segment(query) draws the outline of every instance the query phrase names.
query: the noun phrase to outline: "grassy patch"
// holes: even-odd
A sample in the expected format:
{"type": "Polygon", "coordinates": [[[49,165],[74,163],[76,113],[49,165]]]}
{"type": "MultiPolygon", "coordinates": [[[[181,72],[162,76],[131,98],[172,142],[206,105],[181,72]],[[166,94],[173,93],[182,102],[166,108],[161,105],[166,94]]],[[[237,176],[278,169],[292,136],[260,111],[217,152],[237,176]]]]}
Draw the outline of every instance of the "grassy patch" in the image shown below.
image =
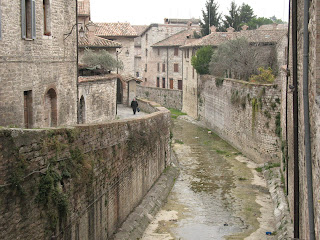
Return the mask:
{"type": "Polygon", "coordinates": [[[176,119],[178,118],[176,117],[183,115],[187,115],[187,114],[182,112],[179,110],[171,108],[169,108],[169,109],[171,113],[171,118],[176,119]]]}
{"type": "Polygon", "coordinates": [[[185,143],[181,140],[177,139],[176,138],[175,143],[179,144],[183,144],[185,143]]]}

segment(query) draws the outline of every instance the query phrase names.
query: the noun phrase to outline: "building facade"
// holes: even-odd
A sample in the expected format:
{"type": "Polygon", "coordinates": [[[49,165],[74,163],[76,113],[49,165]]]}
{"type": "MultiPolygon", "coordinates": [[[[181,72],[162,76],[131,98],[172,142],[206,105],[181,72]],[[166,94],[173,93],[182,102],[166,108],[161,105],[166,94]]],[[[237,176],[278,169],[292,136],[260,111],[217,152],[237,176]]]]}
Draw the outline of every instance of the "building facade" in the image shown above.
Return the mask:
{"type": "Polygon", "coordinates": [[[76,91],[77,77],[77,64],[76,19],[76,2],[71,0],[57,0],[54,4],[49,0],[40,1],[30,0],[13,1],[7,0],[1,0],[0,5],[1,18],[0,59],[0,126],[13,126],[30,128],[35,127],[51,127],[63,125],[71,125],[77,123],[77,95],[76,91]]]}
{"type": "MultiPolygon", "coordinates": [[[[157,49],[153,48],[153,45],[168,38],[173,35],[190,28],[190,23],[186,19],[184,24],[179,23],[177,24],[168,22],[168,21],[164,24],[152,24],[140,35],[141,39],[141,57],[139,60],[141,66],[137,68],[136,75],[141,76],[143,81],[141,84],[144,86],[157,87],[157,76],[161,77],[160,81],[160,85],[170,89],[170,80],[166,70],[164,72],[163,69],[168,69],[169,59],[170,55],[174,54],[174,49],[170,51],[165,48],[157,49]],[[160,59],[161,61],[161,65],[160,69],[161,75],[158,74],[158,65],[160,59]],[[164,59],[168,58],[168,62],[164,59]],[[142,69],[142,72],[137,71],[142,69]]],[[[173,60],[177,60],[182,55],[178,52],[178,56],[174,56],[172,57],[178,57],[173,60]]],[[[174,66],[169,66],[169,70],[170,68],[174,73],[174,66]]],[[[181,70],[179,71],[181,75],[181,70]]],[[[193,26],[196,27],[196,25],[193,26]]],[[[169,64],[172,65],[172,63],[169,64]]]]}

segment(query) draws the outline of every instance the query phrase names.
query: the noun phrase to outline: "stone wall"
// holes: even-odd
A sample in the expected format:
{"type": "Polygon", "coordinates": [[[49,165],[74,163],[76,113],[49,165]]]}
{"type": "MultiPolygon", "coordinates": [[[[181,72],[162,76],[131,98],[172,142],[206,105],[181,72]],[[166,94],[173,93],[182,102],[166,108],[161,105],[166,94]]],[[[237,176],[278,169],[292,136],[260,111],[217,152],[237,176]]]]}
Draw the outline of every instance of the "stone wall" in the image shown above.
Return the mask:
{"type": "Polygon", "coordinates": [[[133,209],[137,206],[164,169],[168,165],[171,153],[169,144],[170,136],[170,112],[160,107],[158,111],[143,117],[127,121],[115,121],[98,125],[84,125],[71,128],[65,128],[41,130],[0,129],[0,192],[0,239],[54,239],[80,239],[109,239],[133,209]]]}
{"type": "Polygon", "coordinates": [[[182,109],[182,100],[183,92],[180,90],[165,89],[159,88],[150,87],[146,87],[139,85],[137,85],[137,97],[140,98],[148,99],[152,101],[154,101],[167,108],[172,108],[180,110],[182,109]]]}
{"type": "Polygon", "coordinates": [[[280,130],[280,122],[276,123],[280,116],[280,90],[277,85],[263,84],[251,84],[247,82],[227,79],[222,82],[217,82],[213,76],[201,76],[199,87],[199,117],[207,126],[250,158],[260,163],[264,163],[270,161],[278,162],[280,158],[280,139],[276,133],[276,129],[280,130]]]}
{"type": "MultiPolygon", "coordinates": [[[[304,31],[303,26],[304,16],[303,12],[304,8],[304,1],[298,0],[298,15],[297,19],[298,23],[297,28],[298,42],[297,46],[298,50],[298,61],[297,65],[298,73],[298,125],[293,125],[293,95],[292,90],[288,89],[288,100],[287,109],[284,101],[282,107],[283,114],[287,114],[288,120],[283,119],[282,125],[284,130],[282,136],[286,135],[285,129],[287,129],[288,159],[288,167],[285,173],[288,174],[288,199],[292,218],[299,217],[299,239],[309,239],[309,235],[308,192],[307,178],[306,174],[305,147],[305,123],[304,119],[303,92],[303,37],[304,31]],[[298,127],[298,147],[299,175],[295,175],[294,170],[294,145],[293,136],[295,127],[298,127]],[[294,195],[294,181],[299,180],[298,202],[295,202],[294,195]],[[298,215],[294,216],[294,206],[299,206],[299,211],[298,215]]],[[[315,230],[315,239],[320,239],[320,206],[319,202],[320,196],[320,130],[319,124],[320,118],[319,78],[320,74],[319,65],[319,59],[320,48],[318,36],[320,28],[320,15],[319,11],[320,7],[318,1],[311,1],[309,11],[310,17],[308,29],[309,29],[309,76],[309,93],[308,100],[310,105],[309,110],[310,121],[311,159],[312,159],[314,216],[315,230]]],[[[292,42],[290,48],[290,62],[289,67],[291,74],[289,78],[288,85],[293,85],[292,42]]],[[[286,84],[283,84],[283,90],[286,90],[286,84]]],[[[284,76],[282,81],[287,81],[284,76]]]]}
{"type": "Polygon", "coordinates": [[[99,76],[83,77],[79,77],[79,123],[99,123],[115,119],[116,115],[116,105],[117,75],[110,74],[108,75],[99,76]]]}
{"type": "Polygon", "coordinates": [[[76,31],[74,30],[67,38],[64,34],[69,33],[76,21],[76,2],[69,0],[58,0],[50,5],[50,21],[48,22],[51,32],[50,36],[44,34],[43,1],[35,1],[35,25],[36,35],[35,39],[23,39],[21,35],[21,1],[2,0],[0,4],[2,17],[1,20],[1,28],[2,38],[0,41],[0,125],[5,126],[12,125],[21,127],[25,127],[25,112],[28,112],[29,127],[43,127],[53,125],[70,125],[75,124],[77,119],[76,98],[77,65],[76,60],[77,51],[76,46],[76,31]],[[54,93],[56,94],[54,106],[50,109],[50,93],[52,101],[54,93]],[[29,103],[27,109],[24,105],[26,95],[29,103]],[[52,122],[51,115],[55,115],[56,120],[52,122]],[[52,91],[48,94],[50,88],[52,91]]]}

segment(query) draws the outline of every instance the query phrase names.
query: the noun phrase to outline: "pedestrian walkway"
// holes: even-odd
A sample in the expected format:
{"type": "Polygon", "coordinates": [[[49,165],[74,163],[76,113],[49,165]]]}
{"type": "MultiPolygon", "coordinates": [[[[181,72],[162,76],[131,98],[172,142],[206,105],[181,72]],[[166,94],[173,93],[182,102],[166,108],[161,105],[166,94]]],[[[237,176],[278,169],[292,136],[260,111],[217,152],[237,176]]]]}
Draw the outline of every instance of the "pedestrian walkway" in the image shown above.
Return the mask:
{"type": "Polygon", "coordinates": [[[117,116],[119,119],[136,118],[146,115],[147,115],[147,113],[140,111],[141,112],[136,112],[135,116],[131,107],[128,107],[122,104],[117,104],[117,116]]]}

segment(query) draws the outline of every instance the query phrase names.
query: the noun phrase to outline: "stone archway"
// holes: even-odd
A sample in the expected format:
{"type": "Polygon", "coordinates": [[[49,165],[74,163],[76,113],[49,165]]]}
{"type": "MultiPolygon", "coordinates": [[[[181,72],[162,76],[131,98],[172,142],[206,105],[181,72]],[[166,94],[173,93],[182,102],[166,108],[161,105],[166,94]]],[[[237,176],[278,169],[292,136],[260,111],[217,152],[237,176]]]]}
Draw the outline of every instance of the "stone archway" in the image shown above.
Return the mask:
{"type": "Polygon", "coordinates": [[[56,91],[52,88],[50,88],[47,92],[45,98],[45,104],[46,116],[46,120],[47,126],[52,127],[56,127],[57,125],[57,96],[56,91]]]}
{"type": "Polygon", "coordinates": [[[84,96],[82,95],[80,99],[79,112],[79,122],[80,124],[84,124],[86,121],[85,102],[84,96]]]}

